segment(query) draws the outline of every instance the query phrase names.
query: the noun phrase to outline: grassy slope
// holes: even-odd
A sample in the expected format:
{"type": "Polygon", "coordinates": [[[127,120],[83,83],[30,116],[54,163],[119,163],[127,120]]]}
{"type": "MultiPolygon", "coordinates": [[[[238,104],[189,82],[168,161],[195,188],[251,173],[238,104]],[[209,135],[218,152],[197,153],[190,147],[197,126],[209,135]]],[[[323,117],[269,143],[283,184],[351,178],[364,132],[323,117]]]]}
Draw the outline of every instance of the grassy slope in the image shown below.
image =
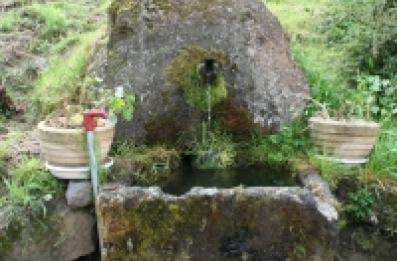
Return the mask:
{"type": "Polygon", "coordinates": [[[33,100],[37,114],[32,115],[44,114],[49,112],[66,97],[73,95],[76,88],[84,75],[90,56],[90,52],[98,38],[102,36],[105,30],[106,18],[106,9],[110,0],[89,0],[85,1],[65,0],[52,0],[44,2],[34,0],[30,3],[10,9],[0,15],[0,42],[5,41],[6,45],[17,45],[19,53],[27,54],[21,58],[13,56],[8,50],[4,50],[11,59],[11,64],[1,57],[7,54],[0,54],[0,78],[17,104],[23,104],[19,107],[30,112],[33,100]],[[23,47],[17,35],[33,29],[33,38],[28,38],[29,44],[23,47]],[[31,65],[40,59],[47,61],[46,66],[38,71],[31,65]],[[33,75],[25,72],[34,71],[33,75]]]}
{"type": "Polygon", "coordinates": [[[328,46],[323,35],[319,31],[322,15],[327,9],[328,0],[268,0],[266,4],[270,9],[279,19],[290,38],[290,47],[294,56],[298,63],[304,71],[310,83],[313,97],[325,103],[336,102],[339,98],[334,90],[341,90],[347,86],[347,81],[342,77],[343,66],[338,57],[342,54],[338,51],[328,46]]]}

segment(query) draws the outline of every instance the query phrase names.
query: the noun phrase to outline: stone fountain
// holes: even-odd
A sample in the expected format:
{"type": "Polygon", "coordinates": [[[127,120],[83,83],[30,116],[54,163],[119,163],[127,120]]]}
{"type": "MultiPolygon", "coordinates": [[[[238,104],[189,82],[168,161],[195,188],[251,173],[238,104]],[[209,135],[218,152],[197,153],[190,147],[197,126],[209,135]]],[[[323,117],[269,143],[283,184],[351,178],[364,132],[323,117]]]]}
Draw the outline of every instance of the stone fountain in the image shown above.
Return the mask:
{"type": "Polygon", "coordinates": [[[228,93],[227,99],[217,106],[222,118],[239,117],[246,117],[245,121],[250,122],[262,128],[273,130],[283,126],[301,113],[305,105],[305,100],[309,95],[309,89],[301,71],[297,68],[288,50],[288,42],[278,20],[271,14],[261,0],[115,0],[110,9],[110,38],[108,50],[107,84],[113,88],[121,86],[138,96],[134,121],[120,124],[118,131],[118,136],[126,136],[151,143],[156,142],[172,141],[199,118],[191,109],[184,99],[180,84],[187,66],[195,66],[209,59],[218,63],[225,78],[228,93]],[[231,115],[237,111],[239,115],[231,115]]]}
{"type": "MultiPolygon", "coordinates": [[[[120,123],[117,130],[118,136],[132,138],[141,143],[172,143],[183,133],[198,123],[207,109],[188,94],[194,90],[185,88],[196,72],[200,74],[202,66],[213,67],[215,63],[222,80],[213,86],[216,103],[212,109],[214,116],[223,119],[230,131],[249,131],[252,127],[275,132],[303,112],[309,89],[301,71],[297,68],[288,50],[288,42],[278,20],[271,14],[261,0],[114,0],[110,8],[110,36],[108,51],[107,83],[112,88],[123,86],[125,91],[136,95],[136,113],[133,121],[120,123]]],[[[315,171],[305,168],[299,175],[301,186],[287,187],[239,187],[230,189],[208,188],[193,188],[188,193],[178,196],[167,194],[155,187],[105,186],[98,198],[97,207],[102,237],[102,260],[332,260],[337,231],[336,226],[338,215],[335,207],[337,203],[328,188],[315,171]]]]}

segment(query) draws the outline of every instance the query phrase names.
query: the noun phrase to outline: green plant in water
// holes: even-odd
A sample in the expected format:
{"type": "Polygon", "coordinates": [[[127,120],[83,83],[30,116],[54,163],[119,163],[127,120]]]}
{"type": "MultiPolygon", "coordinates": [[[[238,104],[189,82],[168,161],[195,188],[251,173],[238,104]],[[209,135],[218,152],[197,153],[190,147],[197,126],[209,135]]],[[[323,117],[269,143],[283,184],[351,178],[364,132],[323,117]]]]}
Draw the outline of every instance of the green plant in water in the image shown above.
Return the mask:
{"type": "Polygon", "coordinates": [[[222,66],[226,64],[227,61],[224,55],[220,52],[213,50],[207,50],[197,46],[192,46],[181,50],[177,56],[166,69],[166,75],[168,80],[177,85],[183,90],[184,96],[188,104],[193,108],[200,111],[205,112],[226,98],[227,94],[226,83],[221,71],[222,66]],[[203,64],[207,60],[213,60],[219,66],[216,80],[209,85],[204,82],[199,73],[199,66],[203,64]]]}
{"type": "Polygon", "coordinates": [[[207,131],[207,126],[204,122],[203,127],[201,135],[197,138],[188,152],[195,157],[194,163],[197,168],[204,169],[224,169],[231,166],[235,163],[236,151],[235,145],[232,140],[230,136],[223,132],[218,128],[213,131],[207,131]]]}
{"type": "Polygon", "coordinates": [[[141,145],[141,146],[126,142],[117,145],[113,152],[115,159],[115,164],[113,174],[117,179],[122,178],[131,179],[131,182],[135,185],[145,186],[152,185],[158,185],[163,181],[167,180],[175,169],[179,166],[180,160],[178,151],[162,146],[158,146],[150,147],[141,145]]]}

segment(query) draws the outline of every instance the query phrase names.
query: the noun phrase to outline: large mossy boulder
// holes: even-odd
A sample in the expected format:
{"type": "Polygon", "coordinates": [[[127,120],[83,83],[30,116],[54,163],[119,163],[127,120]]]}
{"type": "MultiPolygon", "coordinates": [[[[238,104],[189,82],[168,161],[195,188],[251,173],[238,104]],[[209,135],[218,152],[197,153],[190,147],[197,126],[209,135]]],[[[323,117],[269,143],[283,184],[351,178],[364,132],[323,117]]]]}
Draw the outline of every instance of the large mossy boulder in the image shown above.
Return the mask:
{"type": "Polygon", "coordinates": [[[216,261],[230,260],[333,260],[337,237],[336,221],[324,212],[311,192],[305,189],[295,187],[277,188],[255,188],[215,189],[194,188],[190,192],[179,197],[163,194],[159,188],[120,187],[115,190],[102,190],[98,200],[98,220],[103,238],[102,261],[120,260],[160,261],[167,260],[189,260],[193,261],[212,260],[216,261]]]}
{"type": "Polygon", "coordinates": [[[223,119],[233,127],[240,122],[250,122],[265,129],[278,129],[302,112],[305,98],[309,95],[308,87],[301,72],[296,66],[289,53],[287,41],[279,22],[268,10],[260,0],[114,0],[110,8],[110,36],[108,51],[107,83],[112,89],[121,85],[136,96],[136,111],[134,121],[120,124],[118,134],[152,142],[173,141],[182,132],[199,121],[205,111],[207,86],[198,80],[199,66],[207,61],[216,62],[218,75],[212,90],[212,106],[216,116],[223,119]]]}
{"type": "Polygon", "coordinates": [[[93,212],[89,209],[80,208],[74,210],[67,206],[65,198],[57,198],[51,202],[48,211],[46,218],[41,220],[36,218],[29,217],[29,212],[18,211],[18,216],[12,215],[13,207],[0,208],[0,261],[71,261],[92,254],[96,249],[95,218],[93,212]],[[23,221],[23,225],[18,221],[23,221]]]}

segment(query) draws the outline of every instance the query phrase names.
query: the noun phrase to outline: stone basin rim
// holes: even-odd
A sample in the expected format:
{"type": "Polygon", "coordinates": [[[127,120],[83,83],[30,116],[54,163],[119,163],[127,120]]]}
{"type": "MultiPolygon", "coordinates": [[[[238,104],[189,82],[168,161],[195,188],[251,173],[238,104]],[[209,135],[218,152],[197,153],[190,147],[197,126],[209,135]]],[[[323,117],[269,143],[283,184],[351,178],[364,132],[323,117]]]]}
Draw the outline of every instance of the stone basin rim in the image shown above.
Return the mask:
{"type": "Polygon", "coordinates": [[[211,196],[216,194],[227,193],[233,193],[241,191],[251,192],[256,191],[261,192],[265,194],[269,194],[279,192],[287,192],[287,191],[299,193],[311,192],[310,190],[302,186],[242,186],[238,186],[227,188],[222,188],[214,186],[209,187],[195,186],[186,192],[180,195],[176,195],[171,193],[164,192],[164,190],[159,186],[124,186],[122,185],[117,188],[108,188],[104,187],[100,192],[111,192],[117,190],[118,188],[122,188],[123,194],[129,191],[142,191],[150,193],[157,196],[163,196],[167,198],[174,198],[176,199],[198,194],[204,196],[206,195],[211,196]]]}
{"type": "Polygon", "coordinates": [[[191,197],[215,197],[218,195],[231,195],[238,196],[239,193],[253,197],[267,197],[271,199],[287,199],[311,208],[316,208],[318,212],[332,224],[336,224],[339,218],[338,209],[339,203],[332,193],[327,183],[321,177],[317,171],[309,168],[300,172],[298,176],[301,186],[287,186],[283,187],[277,186],[255,186],[226,188],[208,187],[201,187],[199,186],[193,187],[185,193],[179,196],[166,193],[158,186],[150,186],[146,187],[138,186],[129,186],[110,184],[105,184],[98,196],[97,201],[106,201],[112,199],[116,199],[120,201],[127,199],[132,195],[137,193],[143,195],[142,199],[146,198],[161,198],[167,201],[176,201],[185,199],[191,197]]]}

